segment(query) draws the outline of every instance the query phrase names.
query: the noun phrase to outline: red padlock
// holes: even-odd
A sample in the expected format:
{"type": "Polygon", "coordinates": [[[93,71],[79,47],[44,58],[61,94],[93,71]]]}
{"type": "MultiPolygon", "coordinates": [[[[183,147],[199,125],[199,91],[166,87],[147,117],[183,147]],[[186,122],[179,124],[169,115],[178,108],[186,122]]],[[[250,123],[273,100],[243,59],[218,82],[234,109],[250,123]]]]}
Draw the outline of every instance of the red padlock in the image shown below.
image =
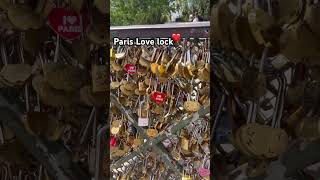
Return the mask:
{"type": "Polygon", "coordinates": [[[159,105],[160,104],[162,104],[166,99],[166,94],[164,93],[159,92],[155,91],[156,92],[152,92],[151,97],[152,100],[159,105]]]}
{"type": "Polygon", "coordinates": [[[135,74],[137,71],[136,66],[133,64],[126,64],[124,68],[127,73],[130,74],[135,74]]]}
{"type": "Polygon", "coordinates": [[[87,14],[80,14],[74,11],[64,8],[53,8],[48,16],[48,23],[51,28],[58,34],[63,38],[70,40],[78,39],[81,35],[86,29],[88,23],[86,18],[87,14]]]}
{"type": "Polygon", "coordinates": [[[115,147],[117,143],[116,139],[113,135],[110,140],[110,145],[113,147],[115,147]]]}

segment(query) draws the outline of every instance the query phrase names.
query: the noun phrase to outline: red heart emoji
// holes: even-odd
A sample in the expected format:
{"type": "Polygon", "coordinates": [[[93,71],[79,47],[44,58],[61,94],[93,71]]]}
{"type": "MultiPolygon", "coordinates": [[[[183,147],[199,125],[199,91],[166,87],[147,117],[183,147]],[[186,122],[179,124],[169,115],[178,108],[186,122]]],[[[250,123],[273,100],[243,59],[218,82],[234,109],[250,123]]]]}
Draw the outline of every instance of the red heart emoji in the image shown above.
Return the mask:
{"type": "Polygon", "coordinates": [[[181,38],[181,35],[179,34],[172,34],[172,38],[174,42],[178,42],[181,38]]]}

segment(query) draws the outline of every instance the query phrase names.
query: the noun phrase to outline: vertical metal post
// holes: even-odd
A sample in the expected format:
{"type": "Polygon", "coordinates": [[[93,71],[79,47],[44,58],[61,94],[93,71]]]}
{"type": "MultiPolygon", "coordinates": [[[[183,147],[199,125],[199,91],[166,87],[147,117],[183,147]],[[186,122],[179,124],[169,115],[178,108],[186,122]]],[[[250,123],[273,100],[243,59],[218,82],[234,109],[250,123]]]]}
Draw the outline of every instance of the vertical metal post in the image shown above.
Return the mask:
{"type": "Polygon", "coordinates": [[[95,180],[102,180],[103,174],[103,170],[102,172],[103,167],[103,163],[104,159],[103,156],[104,156],[103,152],[105,152],[105,144],[107,143],[103,143],[103,139],[107,139],[102,137],[106,136],[106,135],[108,128],[107,124],[100,129],[99,130],[97,134],[96,145],[96,150],[95,173],[95,180]]]}

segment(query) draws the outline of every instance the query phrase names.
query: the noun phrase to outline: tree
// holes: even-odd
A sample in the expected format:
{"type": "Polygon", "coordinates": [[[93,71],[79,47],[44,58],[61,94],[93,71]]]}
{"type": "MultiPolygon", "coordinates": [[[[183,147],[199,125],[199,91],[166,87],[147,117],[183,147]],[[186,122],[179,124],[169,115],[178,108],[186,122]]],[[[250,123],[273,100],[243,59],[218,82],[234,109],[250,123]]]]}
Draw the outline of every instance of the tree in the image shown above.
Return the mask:
{"type": "Polygon", "coordinates": [[[196,13],[205,20],[209,19],[210,0],[142,0],[111,0],[111,25],[114,26],[124,25],[147,24],[161,24],[170,21],[170,13],[174,12],[178,12],[180,14],[179,21],[188,21],[190,14],[194,14],[196,13]]]}
{"type": "Polygon", "coordinates": [[[111,25],[115,26],[116,25],[123,25],[146,24],[161,24],[167,22],[170,14],[170,10],[169,2],[171,1],[165,0],[143,0],[145,1],[137,0],[111,0],[111,25]]]}
{"type": "Polygon", "coordinates": [[[181,16],[180,19],[181,17],[184,21],[188,21],[189,17],[189,15],[193,14],[193,15],[197,14],[205,20],[209,20],[210,4],[210,0],[175,0],[174,3],[175,10],[176,12],[180,12],[181,16]]]}

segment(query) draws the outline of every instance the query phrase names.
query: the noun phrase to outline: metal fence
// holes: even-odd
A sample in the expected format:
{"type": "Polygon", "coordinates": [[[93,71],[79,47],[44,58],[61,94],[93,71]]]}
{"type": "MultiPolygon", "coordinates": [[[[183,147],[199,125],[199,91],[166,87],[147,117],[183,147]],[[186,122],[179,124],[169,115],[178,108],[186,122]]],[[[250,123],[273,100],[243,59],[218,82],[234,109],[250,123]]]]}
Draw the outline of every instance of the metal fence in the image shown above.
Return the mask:
{"type": "Polygon", "coordinates": [[[204,22],[196,22],[174,23],[163,24],[149,25],[144,25],[122,26],[111,26],[110,30],[111,36],[111,38],[116,37],[121,38],[125,38],[129,37],[134,38],[138,37],[139,38],[154,38],[158,37],[162,38],[169,37],[174,33],[177,34],[177,33],[181,34],[182,39],[183,38],[209,38],[210,21],[206,21],[204,22]]]}
{"type": "MultiPolygon", "coordinates": [[[[140,134],[142,134],[147,141],[136,150],[125,156],[121,158],[112,164],[110,169],[114,172],[121,172],[121,169],[132,160],[138,157],[150,148],[154,151],[161,155],[166,165],[172,169],[176,173],[176,177],[181,177],[182,173],[182,165],[176,161],[171,158],[165,150],[161,142],[166,139],[170,137],[170,135],[175,135],[180,129],[184,128],[194,121],[200,117],[206,116],[210,113],[209,107],[200,109],[200,111],[194,114],[188,118],[186,118],[171,126],[165,131],[161,133],[156,137],[152,139],[148,138],[143,129],[137,125],[137,124],[133,119],[134,117],[131,111],[122,106],[118,101],[115,95],[111,93],[111,103],[115,105],[127,118],[136,128],[140,134]]],[[[149,25],[118,26],[114,26],[110,28],[111,38],[117,37],[120,38],[158,38],[156,37],[162,38],[171,37],[172,33],[180,34],[182,38],[193,39],[209,39],[210,21],[205,22],[198,22],[176,23],[149,25]]]]}

